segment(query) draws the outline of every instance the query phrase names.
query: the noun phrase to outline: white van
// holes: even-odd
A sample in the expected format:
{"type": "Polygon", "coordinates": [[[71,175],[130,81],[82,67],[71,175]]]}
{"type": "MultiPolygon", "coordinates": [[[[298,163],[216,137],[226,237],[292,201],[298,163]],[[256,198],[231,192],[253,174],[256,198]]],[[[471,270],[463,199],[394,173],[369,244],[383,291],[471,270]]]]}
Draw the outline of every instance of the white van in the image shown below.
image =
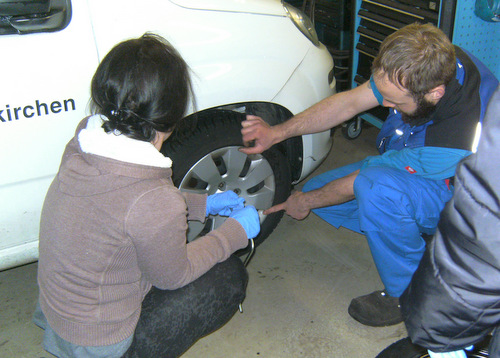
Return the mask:
{"type": "MultiPolygon", "coordinates": [[[[241,146],[240,123],[245,113],[258,114],[271,124],[281,122],[335,92],[333,62],[327,50],[318,40],[313,26],[305,15],[285,3],[273,0],[0,0],[1,89],[0,94],[0,270],[37,260],[38,251],[38,230],[41,207],[48,187],[58,169],[64,147],[74,133],[77,123],[89,113],[90,81],[99,61],[117,43],[150,32],[163,36],[177,48],[192,70],[196,106],[187,113],[187,120],[197,119],[193,134],[181,140],[167,142],[162,151],[174,160],[174,181],[181,189],[211,193],[234,189],[260,210],[287,199],[292,183],[298,182],[319,165],[331,148],[330,132],[293,138],[272,148],[261,155],[246,156],[236,149],[241,146]]],[[[275,227],[282,214],[274,214],[267,217],[262,216],[262,232],[255,243],[261,242],[275,227]]],[[[190,226],[189,241],[201,232],[219,224],[220,217],[214,217],[206,223],[190,226]]]]}

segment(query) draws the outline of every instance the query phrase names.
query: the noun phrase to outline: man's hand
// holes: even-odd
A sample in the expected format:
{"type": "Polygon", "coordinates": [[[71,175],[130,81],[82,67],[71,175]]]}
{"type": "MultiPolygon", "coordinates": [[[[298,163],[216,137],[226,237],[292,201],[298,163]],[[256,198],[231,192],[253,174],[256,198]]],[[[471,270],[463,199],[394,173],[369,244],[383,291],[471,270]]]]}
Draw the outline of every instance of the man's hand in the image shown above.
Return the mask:
{"type": "Polygon", "coordinates": [[[285,210],[286,214],[297,220],[302,220],[308,216],[311,210],[306,206],[305,195],[303,192],[297,191],[292,194],[285,202],[274,206],[264,211],[263,214],[266,215],[282,210],[285,210]]]}
{"type": "Polygon", "coordinates": [[[241,131],[245,147],[240,149],[240,151],[246,154],[258,154],[270,148],[275,142],[275,134],[273,128],[258,116],[251,115],[247,115],[247,119],[241,123],[243,127],[241,131]]]}
{"type": "Polygon", "coordinates": [[[267,215],[281,210],[285,210],[286,214],[297,220],[301,220],[307,217],[312,209],[341,204],[351,200],[355,199],[354,190],[354,181],[361,170],[357,170],[346,176],[339,178],[328,183],[322,187],[305,193],[300,191],[295,192],[283,203],[274,206],[264,211],[263,214],[267,215]]]}

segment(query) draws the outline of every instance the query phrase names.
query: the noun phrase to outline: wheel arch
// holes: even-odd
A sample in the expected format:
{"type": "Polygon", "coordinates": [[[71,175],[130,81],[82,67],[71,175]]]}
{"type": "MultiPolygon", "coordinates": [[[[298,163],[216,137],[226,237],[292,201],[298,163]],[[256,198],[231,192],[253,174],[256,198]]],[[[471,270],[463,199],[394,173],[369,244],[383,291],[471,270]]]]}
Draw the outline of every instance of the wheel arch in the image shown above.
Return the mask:
{"type": "MultiPolygon", "coordinates": [[[[185,119],[187,123],[196,126],[197,122],[213,118],[213,115],[218,111],[233,111],[235,112],[256,115],[262,118],[271,125],[275,125],[283,122],[292,117],[293,113],[286,108],[276,103],[264,102],[242,102],[205,109],[188,115],[185,119]]],[[[290,169],[292,182],[296,182],[300,178],[303,165],[303,144],[301,136],[285,140],[275,145],[287,159],[290,169]]]]}

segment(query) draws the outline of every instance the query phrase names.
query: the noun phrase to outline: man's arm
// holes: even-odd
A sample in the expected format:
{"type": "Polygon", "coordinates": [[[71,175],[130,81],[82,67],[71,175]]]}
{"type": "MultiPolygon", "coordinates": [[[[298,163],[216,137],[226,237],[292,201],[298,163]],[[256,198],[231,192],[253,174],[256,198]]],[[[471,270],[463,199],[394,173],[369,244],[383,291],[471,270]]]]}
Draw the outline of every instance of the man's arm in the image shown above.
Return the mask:
{"type": "Polygon", "coordinates": [[[260,153],[269,148],[273,145],[289,138],[300,135],[315,133],[327,130],[336,126],[354,117],[358,114],[378,105],[377,100],[373,94],[368,81],[366,83],[351,90],[335,94],[321,101],[303,112],[280,124],[274,126],[270,126],[258,116],[247,116],[247,120],[242,122],[242,129],[243,141],[247,146],[247,143],[254,142],[254,146],[239,149],[244,153],[249,154],[260,153]]]}
{"type": "Polygon", "coordinates": [[[344,177],[335,180],[318,189],[304,193],[302,192],[295,192],[288,198],[286,202],[279,204],[268,209],[263,212],[266,215],[282,210],[295,219],[301,220],[307,217],[312,209],[340,204],[354,199],[354,193],[353,184],[360,170],[358,170],[344,177]]]}

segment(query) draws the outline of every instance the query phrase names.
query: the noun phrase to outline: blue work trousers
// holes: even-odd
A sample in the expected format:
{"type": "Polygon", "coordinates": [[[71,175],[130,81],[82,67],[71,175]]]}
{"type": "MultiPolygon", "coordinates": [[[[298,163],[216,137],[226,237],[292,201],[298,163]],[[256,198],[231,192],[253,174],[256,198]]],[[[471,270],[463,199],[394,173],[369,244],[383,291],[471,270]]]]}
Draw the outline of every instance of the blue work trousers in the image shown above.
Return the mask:
{"type": "MultiPolygon", "coordinates": [[[[388,167],[375,166],[362,169],[354,182],[355,199],[343,204],[314,209],[313,212],[329,223],[337,228],[342,226],[366,236],[376,267],[387,292],[390,296],[399,297],[408,285],[420,261],[425,249],[425,243],[420,234],[434,234],[438,223],[440,213],[453,194],[444,180],[432,180],[401,170],[388,167]]],[[[303,187],[303,192],[317,189],[334,180],[345,176],[361,168],[364,160],[322,174],[309,180],[303,187]]]]}

